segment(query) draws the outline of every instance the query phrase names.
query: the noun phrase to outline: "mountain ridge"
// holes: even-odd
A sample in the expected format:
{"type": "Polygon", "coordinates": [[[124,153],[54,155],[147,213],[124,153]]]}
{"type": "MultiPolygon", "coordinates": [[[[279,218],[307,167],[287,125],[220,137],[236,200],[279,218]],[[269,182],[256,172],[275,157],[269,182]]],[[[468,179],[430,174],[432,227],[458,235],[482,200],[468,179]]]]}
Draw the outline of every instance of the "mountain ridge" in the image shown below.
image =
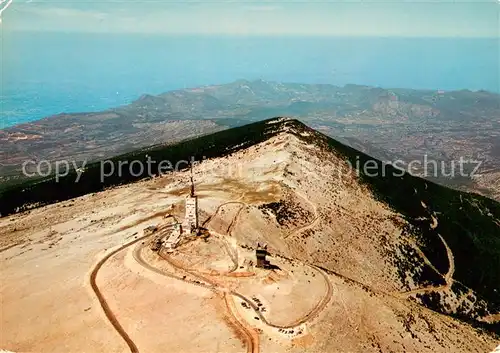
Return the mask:
{"type": "MultiPolygon", "coordinates": [[[[337,351],[480,352],[492,350],[499,338],[498,265],[500,261],[500,204],[482,196],[452,190],[401,171],[326,136],[291,118],[274,118],[172,145],[147,148],[118,157],[114,162],[157,160],[198,160],[190,171],[186,162],[178,170],[152,178],[146,172],[137,176],[125,173],[100,182],[99,170],[88,166],[77,184],[71,175],[56,182],[49,180],[0,193],[1,214],[9,207],[24,211],[0,218],[0,244],[5,260],[5,274],[11,285],[2,289],[10,304],[1,320],[20,323],[28,317],[43,317],[48,306],[54,318],[67,317],[69,311],[76,322],[96,321],[84,330],[85,337],[110,329],[98,305],[89,307],[89,289],[80,276],[94,275],[94,285],[101,293],[100,300],[109,301],[107,316],[122,324],[131,347],[154,352],[167,341],[194,347],[191,338],[181,344],[178,340],[196,333],[192,311],[205,316],[196,320],[204,331],[208,322],[226,351],[231,352],[232,336],[223,329],[228,325],[250,352],[323,352],[337,351]],[[190,193],[190,177],[194,180],[199,209],[199,221],[207,236],[185,238],[174,253],[152,252],[148,242],[155,240],[144,229],[168,227],[168,221],[184,218],[184,196],[190,193]],[[255,245],[266,243],[273,270],[253,269],[255,245]],[[174,328],[189,322],[192,327],[151,341],[148,337],[159,322],[174,328]],[[68,307],[54,305],[56,299],[70,294],[75,305],[68,307]],[[127,324],[139,320],[149,324],[139,327],[127,324]],[[16,271],[22,263],[28,271],[16,271]],[[370,173],[362,166],[371,164],[370,173]]],[[[51,339],[32,340],[33,351],[63,343],[65,348],[89,347],[88,340],[79,341],[80,334],[60,335],[60,327],[50,325],[38,330],[51,339]]],[[[26,343],[24,338],[39,320],[21,326],[22,335],[6,332],[10,349],[26,343]]],[[[105,349],[122,347],[119,334],[106,335],[105,349]]]]}
{"type": "MultiPolygon", "coordinates": [[[[113,162],[138,160],[145,161],[148,156],[155,160],[202,160],[221,159],[285,134],[317,149],[319,158],[331,159],[333,155],[343,166],[373,163],[371,171],[377,170],[375,177],[361,168],[347,169],[335,177],[351,178],[368,190],[373,199],[386,205],[399,215],[391,221],[403,230],[402,236],[418,244],[422,256],[428,259],[432,266],[424,266],[421,273],[413,273],[414,280],[438,286],[446,285],[444,292],[424,291],[410,295],[416,301],[439,312],[453,315],[467,322],[498,333],[498,323],[486,323],[481,319],[500,312],[499,287],[500,275],[495,269],[500,268],[500,204],[483,196],[456,191],[405,173],[401,175],[399,170],[313,130],[297,120],[285,118],[275,118],[223,131],[177,144],[144,149],[114,158],[113,162]],[[448,270],[452,272],[453,281],[444,277],[448,270]],[[446,300],[452,300],[454,307],[449,309],[446,305],[446,300]],[[454,254],[453,265],[447,253],[448,249],[454,254]]],[[[113,175],[100,184],[100,167],[97,163],[87,166],[79,181],[75,185],[76,171],[58,181],[50,178],[0,191],[0,213],[4,216],[20,211],[50,204],[149,178],[146,173],[137,176],[130,173],[118,176],[113,175]]],[[[409,264],[405,260],[398,266],[402,271],[400,280],[405,284],[409,264]]],[[[403,248],[403,252],[410,251],[404,258],[415,252],[410,248],[403,248]]],[[[300,178],[300,174],[291,172],[290,177],[300,178]]]]}

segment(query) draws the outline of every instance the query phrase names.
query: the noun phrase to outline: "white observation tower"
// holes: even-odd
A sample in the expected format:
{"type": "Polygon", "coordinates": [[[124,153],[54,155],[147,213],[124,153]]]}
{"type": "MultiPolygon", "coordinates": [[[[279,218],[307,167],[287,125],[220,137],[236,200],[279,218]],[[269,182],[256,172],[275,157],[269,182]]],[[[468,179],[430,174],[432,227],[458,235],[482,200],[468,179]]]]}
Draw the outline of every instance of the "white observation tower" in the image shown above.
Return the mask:
{"type": "Polygon", "coordinates": [[[185,208],[185,217],[183,227],[187,233],[191,233],[198,229],[198,216],[197,197],[195,193],[193,178],[192,165],[191,166],[191,170],[190,183],[191,181],[190,194],[186,197],[185,208]]]}

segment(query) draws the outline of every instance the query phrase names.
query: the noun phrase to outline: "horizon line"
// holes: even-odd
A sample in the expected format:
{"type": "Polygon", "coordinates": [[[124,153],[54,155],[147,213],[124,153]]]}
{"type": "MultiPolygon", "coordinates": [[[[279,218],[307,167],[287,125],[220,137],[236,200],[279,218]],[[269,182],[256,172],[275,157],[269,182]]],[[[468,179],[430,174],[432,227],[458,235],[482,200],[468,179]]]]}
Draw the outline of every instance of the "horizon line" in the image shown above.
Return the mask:
{"type": "Polygon", "coordinates": [[[130,35],[174,37],[214,37],[257,38],[281,38],[285,37],[292,38],[377,38],[390,39],[394,38],[405,39],[454,39],[458,40],[463,39],[481,39],[500,40],[500,34],[496,36],[455,36],[451,35],[447,36],[439,35],[396,35],[392,34],[388,35],[372,34],[351,34],[353,35],[328,33],[322,34],[302,34],[298,33],[266,34],[223,33],[184,33],[162,32],[122,32],[84,31],[65,31],[49,30],[21,29],[8,29],[0,27],[0,32],[1,36],[8,34],[24,33],[41,34],[86,35],[130,35]]]}

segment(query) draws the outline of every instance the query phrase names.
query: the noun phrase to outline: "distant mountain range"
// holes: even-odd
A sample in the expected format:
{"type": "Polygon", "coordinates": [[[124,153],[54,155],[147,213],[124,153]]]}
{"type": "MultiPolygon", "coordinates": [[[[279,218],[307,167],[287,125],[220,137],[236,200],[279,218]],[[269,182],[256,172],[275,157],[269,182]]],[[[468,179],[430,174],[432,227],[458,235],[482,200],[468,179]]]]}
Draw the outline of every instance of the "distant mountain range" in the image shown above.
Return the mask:
{"type": "Polygon", "coordinates": [[[0,130],[0,176],[5,184],[15,182],[21,177],[21,164],[27,160],[60,160],[93,161],[111,157],[151,145],[176,143],[181,140],[277,116],[291,116],[324,133],[384,161],[402,160],[406,166],[413,160],[422,161],[424,157],[435,162],[438,168],[425,171],[417,162],[412,165],[411,172],[463,190],[476,191],[500,201],[500,95],[485,91],[441,91],[381,88],[356,85],[336,86],[324,84],[305,84],[239,80],[228,84],[173,91],[156,96],[145,95],[128,105],[96,113],[61,114],[37,121],[0,130]],[[449,176],[452,163],[461,159],[472,162],[465,167],[471,172],[474,161],[481,161],[482,165],[474,177],[459,175],[449,176]]]}

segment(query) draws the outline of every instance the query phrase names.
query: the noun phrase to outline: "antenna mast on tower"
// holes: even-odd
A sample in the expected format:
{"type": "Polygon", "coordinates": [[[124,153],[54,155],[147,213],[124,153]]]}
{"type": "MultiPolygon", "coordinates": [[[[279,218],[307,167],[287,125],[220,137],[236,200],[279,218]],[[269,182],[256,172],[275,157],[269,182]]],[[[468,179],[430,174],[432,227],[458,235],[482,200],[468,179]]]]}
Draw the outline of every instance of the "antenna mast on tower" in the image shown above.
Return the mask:
{"type": "Polygon", "coordinates": [[[190,164],[190,170],[191,174],[190,178],[191,184],[191,189],[190,196],[193,197],[195,196],[194,184],[193,180],[193,176],[192,161],[190,164]]]}
{"type": "Polygon", "coordinates": [[[193,178],[193,174],[192,163],[190,163],[190,183],[191,181],[190,190],[190,194],[186,197],[185,212],[185,218],[183,227],[185,227],[187,233],[191,233],[195,230],[198,231],[198,216],[197,212],[198,212],[197,198],[195,195],[195,190],[193,178]]]}

